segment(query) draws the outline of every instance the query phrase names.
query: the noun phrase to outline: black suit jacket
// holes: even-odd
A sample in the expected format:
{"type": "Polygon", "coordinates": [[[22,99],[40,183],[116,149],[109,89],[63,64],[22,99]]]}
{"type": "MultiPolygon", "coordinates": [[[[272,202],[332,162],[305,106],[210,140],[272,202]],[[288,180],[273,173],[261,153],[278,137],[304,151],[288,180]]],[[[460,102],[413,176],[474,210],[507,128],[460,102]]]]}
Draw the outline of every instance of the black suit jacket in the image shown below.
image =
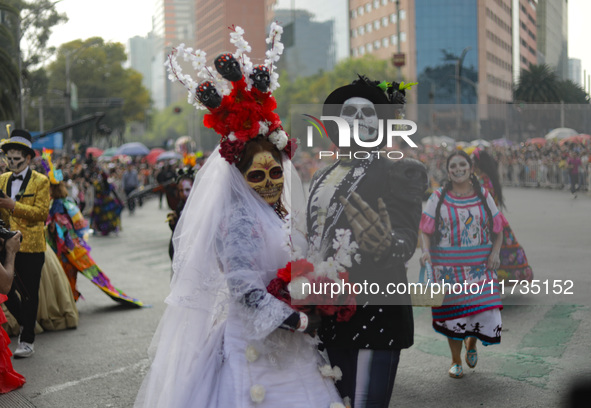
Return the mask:
{"type": "MultiPolygon", "coordinates": [[[[354,264],[349,270],[349,279],[353,282],[374,282],[380,284],[380,290],[385,291],[388,283],[407,283],[405,262],[413,256],[418,240],[418,228],[422,211],[422,196],[427,187],[427,175],[425,165],[413,159],[391,160],[384,157],[372,161],[364,171],[364,177],[348,191],[354,191],[376,211],[378,207],[377,200],[381,197],[386,204],[392,226],[393,242],[390,251],[377,261],[369,254],[361,252],[361,264],[354,264]]],[[[384,297],[381,293],[377,295],[360,294],[356,296],[357,310],[354,316],[347,322],[337,322],[335,317],[324,318],[322,327],[319,333],[325,346],[336,348],[371,349],[395,349],[408,348],[413,344],[414,328],[412,309],[409,295],[384,297]]],[[[326,220],[324,242],[331,243],[334,238],[334,230],[342,228],[352,230],[344,213],[339,214],[340,204],[337,197],[333,197],[330,205],[337,208],[326,220]]],[[[332,166],[315,173],[311,186],[308,208],[308,236],[314,236],[314,214],[310,212],[312,200],[322,181],[336,166],[332,166]]],[[[335,195],[343,193],[339,190],[335,195]]]]}

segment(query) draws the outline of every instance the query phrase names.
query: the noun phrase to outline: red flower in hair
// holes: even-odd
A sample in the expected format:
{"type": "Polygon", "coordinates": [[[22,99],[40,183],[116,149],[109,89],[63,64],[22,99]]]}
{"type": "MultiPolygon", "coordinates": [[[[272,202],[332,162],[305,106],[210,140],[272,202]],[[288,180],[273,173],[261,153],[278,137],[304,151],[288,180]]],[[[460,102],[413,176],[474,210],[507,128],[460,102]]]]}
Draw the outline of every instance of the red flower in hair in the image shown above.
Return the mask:
{"type": "Polygon", "coordinates": [[[284,148],[283,150],[287,155],[289,158],[291,160],[295,154],[296,151],[298,146],[295,138],[293,138],[288,140],[287,144],[284,148]]]}
{"type": "Polygon", "coordinates": [[[220,154],[228,163],[233,164],[238,162],[242,154],[244,147],[244,142],[239,140],[231,141],[226,139],[226,140],[220,143],[220,154]]]}

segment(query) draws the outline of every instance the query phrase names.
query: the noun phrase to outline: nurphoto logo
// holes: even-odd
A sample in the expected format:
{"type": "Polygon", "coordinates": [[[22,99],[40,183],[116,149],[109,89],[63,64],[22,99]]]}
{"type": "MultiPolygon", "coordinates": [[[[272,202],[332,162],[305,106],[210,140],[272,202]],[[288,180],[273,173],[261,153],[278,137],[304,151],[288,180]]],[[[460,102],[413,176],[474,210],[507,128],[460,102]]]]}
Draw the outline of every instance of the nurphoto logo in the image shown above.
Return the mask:
{"type": "Polygon", "coordinates": [[[390,159],[397,160],[404,157],[402,151],[384,150],[367,150],[381,147],[385,138],[387,147],[392,148],[396,137],[401,138],[409,147],[414,148],[418,147],[412,140],[410,136],[416,133],[417,127],[416,123],[410,120],[402,119],[376,119],[376,126],[370,127],[356,119],[350,121],[338,116],[323,116],[319,119],[311,115],[303,114],[307,119],[303,119],[310,124],[307,128],[307,147],[313,147],[314,129],[319,132],[321,139],[329,135],[325,125],[326,121],[332,121],[336,124],[338,131],[338,141],[337,145],[340,149],[344,148],[345,152],[319,151],[319,158],[335,156],[337,159],[343,157],[361,159],[368,159],[373,155],[377,156],[384,155],[390,159]],[[351,148],[352,140],[361,150],[355,151],[351,148]]]}

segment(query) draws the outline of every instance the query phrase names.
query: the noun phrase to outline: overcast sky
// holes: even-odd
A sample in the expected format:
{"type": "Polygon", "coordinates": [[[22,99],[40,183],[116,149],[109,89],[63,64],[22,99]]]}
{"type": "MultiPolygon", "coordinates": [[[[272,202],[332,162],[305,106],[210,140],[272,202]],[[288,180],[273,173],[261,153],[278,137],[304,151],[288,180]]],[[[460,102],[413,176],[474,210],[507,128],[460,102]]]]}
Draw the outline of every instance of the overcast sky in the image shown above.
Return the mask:
{"type": "MultiPolygon", "coordinates": [[[[54,27],[50,40],[50,45],[58,46],[64,43],[77,39],[85,39],[95,36],[101,37],[108,41],[116,41],[127,45],[127,40],[135,35],[144,36],[151,30],[151,19],[154,8],[154,0],[63,0],[57,3],[56,8],[61,12],[65,12],[69,18],[69,23],[54,27]]],[[[591,74],[591,47],[589,43],[591,36],[591,0],[568,0],[569,14],[569,57],[582,59],[582,69],[587,69],[587,75],[591,74]]],[[[310,0],[279,0],[279,7],[289,7],[293,4],[303,6],[310,4],[310,0]]]]}

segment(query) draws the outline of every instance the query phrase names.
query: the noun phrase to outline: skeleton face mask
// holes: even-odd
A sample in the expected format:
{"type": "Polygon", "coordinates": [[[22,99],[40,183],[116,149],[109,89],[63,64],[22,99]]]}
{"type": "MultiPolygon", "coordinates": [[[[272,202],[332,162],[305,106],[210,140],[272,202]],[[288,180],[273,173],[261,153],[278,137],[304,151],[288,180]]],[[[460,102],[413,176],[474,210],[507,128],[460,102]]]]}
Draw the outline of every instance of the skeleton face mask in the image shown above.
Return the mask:
{"type": "Polygon", "coordinates": [[[351,138],[353,138],[354,126],[354,120],[358,120],[359,135],[359,139],[363,141],[368,141],[376,138],[378,130],[378,117],[373,103],[365,98],[353,97],[345,101],[341,110],[340,116],[347,121],[351,130],[351,138]]]}
{"type": "Polygon", "coordinates": [[[284,182],[283,169],[270,152],[264,151],[254,155],[252,164],[244,174],[246,181],[268,204],[273,205],[279,200],[282,192],[284,182]]]}
{"type": "Polygon", "coordinates": [[[465,182],[469,180],[471,173],[471,167],[469,163],[463,156],[459,155],[454,155],[450,160],[448,167],[448,172],[450,179],[453,183],[460,184],[465,182]]]}
{"type": "Polygon", "coordinates": [[[188,197],[192,188],[193,183],[191,180],[187,179],[183,179],[180,181],[179,188],[179,194],[181,199],[186,201],[188,197]]]}
{"type": "Polygon", "coordinates": [[[31,159],[27,154],[25,157],[24,151],[16,149],[6,151],[6,157],[8,162],[8,166],[9,170],[16,174],[21,172],[28,167],[31,159]]]}

